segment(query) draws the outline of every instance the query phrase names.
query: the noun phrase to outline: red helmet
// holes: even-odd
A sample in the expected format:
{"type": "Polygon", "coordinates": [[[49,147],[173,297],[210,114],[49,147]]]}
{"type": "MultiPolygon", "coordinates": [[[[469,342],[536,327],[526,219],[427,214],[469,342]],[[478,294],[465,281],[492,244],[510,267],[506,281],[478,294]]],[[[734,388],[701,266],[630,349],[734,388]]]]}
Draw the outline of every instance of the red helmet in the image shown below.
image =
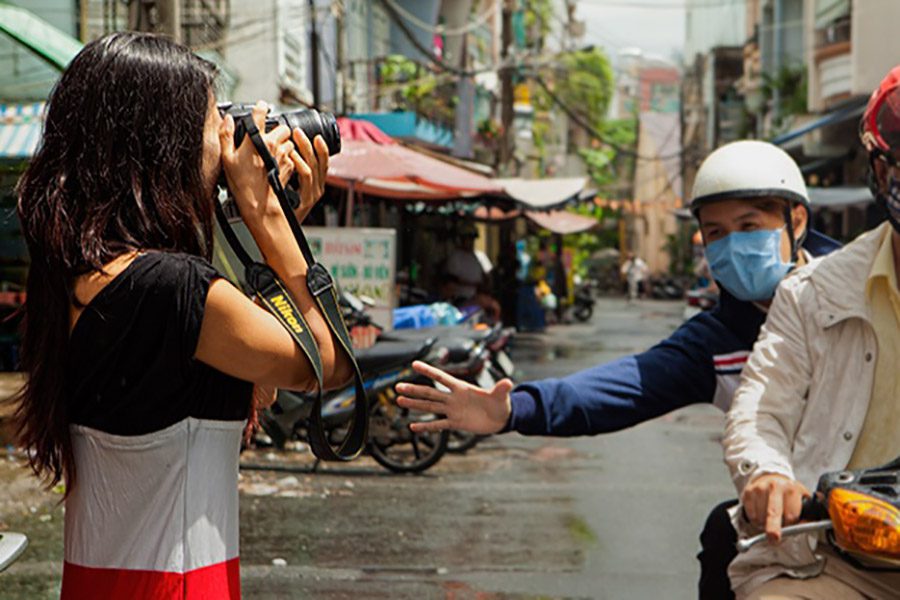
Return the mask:
{"type": "Polygon", "coordinates": [[[892,153],[900,150],[900,65],[892,69],[873,93],[867,105],[860,123],[860,138],[863,145],[869,153],[873,153],[893,159],[892,153]]]}

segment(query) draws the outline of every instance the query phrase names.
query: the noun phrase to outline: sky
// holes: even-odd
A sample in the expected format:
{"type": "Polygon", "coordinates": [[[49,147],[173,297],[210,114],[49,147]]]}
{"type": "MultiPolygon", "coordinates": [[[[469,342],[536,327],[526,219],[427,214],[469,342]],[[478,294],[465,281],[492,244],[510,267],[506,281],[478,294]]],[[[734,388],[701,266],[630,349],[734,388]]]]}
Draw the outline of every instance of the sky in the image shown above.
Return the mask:
{"type": "Polygon", "coordinates": [[[667,59],[679,59],[684,43],[685,15],[684,6],[687,0],[577,0],[576,18],[586,22],[585,45],[592,44],[604,47],[615,63],[615,53],[624,48],[641,48],[645,54],[660,56],[667,59]]]}

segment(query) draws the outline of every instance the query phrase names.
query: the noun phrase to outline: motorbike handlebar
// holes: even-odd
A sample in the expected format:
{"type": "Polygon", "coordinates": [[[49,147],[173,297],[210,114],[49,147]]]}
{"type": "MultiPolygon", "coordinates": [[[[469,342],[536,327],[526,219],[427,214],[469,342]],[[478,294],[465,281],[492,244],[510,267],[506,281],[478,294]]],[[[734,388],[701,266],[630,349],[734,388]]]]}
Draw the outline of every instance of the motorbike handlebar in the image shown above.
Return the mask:
{"type": "MultiPolygon", "coordinates": [[[[818,494],[803,499],[800,517],[800,523],[782,528],[782,538],[790,537],[806,533],[810,533],[830,529],[832,524],[826,508],[820,497],[818,494]]],[[[739,553],[744,553],[754,546],[767,540],[766,534],[762,533],[752,537],[738,540],[736,545],[739,553]]],[[[742,507],[742,518],[747,521],[747,516],[742,507]]]]}

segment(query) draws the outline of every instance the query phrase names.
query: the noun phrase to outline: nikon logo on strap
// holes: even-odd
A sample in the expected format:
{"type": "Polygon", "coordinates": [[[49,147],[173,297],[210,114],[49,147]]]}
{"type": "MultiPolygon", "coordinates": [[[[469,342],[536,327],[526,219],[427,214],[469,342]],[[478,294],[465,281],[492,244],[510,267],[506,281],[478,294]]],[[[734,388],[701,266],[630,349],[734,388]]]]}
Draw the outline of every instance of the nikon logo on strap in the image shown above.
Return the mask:
{"type": "Polygon", "coordinates": [[[303,332],[303,328],[295,315],[293,307],[283,294],[279,294],[270,299],[271,302],[294,332],[299,334],[303,332]]]}

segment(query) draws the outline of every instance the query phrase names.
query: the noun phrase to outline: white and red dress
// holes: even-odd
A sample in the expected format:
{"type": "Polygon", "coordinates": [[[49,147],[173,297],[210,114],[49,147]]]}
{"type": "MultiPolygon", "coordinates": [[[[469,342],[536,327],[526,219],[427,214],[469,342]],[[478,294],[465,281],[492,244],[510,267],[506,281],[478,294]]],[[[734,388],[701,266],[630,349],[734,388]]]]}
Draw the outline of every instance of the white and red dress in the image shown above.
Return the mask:
{"type": "Polygon", "coordinates": [[[70,393],[68,406],[77,477],[65,504],[65,556],[62,599],[235,599],[240,597],[237,475],[241,433],[249,410],[252,385],[223,374],[193,359],[210,282],[219,275],[206,261],[189,255],[155,252],[139,256],[91,301],[71,334],[67,382],[70,393]]]}

